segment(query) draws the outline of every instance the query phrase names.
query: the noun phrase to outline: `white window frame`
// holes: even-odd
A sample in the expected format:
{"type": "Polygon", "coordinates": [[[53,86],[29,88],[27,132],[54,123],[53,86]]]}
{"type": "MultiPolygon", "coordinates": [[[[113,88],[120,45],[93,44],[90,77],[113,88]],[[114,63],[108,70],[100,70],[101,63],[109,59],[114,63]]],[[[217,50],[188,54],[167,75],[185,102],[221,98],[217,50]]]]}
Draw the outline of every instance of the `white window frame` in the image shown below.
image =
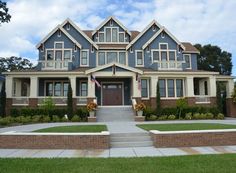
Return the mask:
{"type": "Polygon", "coordinates": [[[64,85],[62,84],[67,83],[71,83],[69,81],[65,80],[45,80],[44,83],[44,97],[48,97],[46,95],[46,89],[47,91],[46,84],[47,83],[52,83],[53,84],[52,88],[52,92],[54,94],[50,97],[66,97],[68,96],[63,96],[64,94],[64,85]],[[55,83],[61,83],[61,87],[62,85],[61,90],[61,96],[55,96],[55,83]]]}
{"type": "Polygon", "coordinates": [[[189,64],[190,62],[189,68],[185,68],[188,69],[192,69],[191,56],[191,54],[183,54],[183,58],[186,64],[186,60],[185,57],[186,55],[189,56],[189,64]]]}
{"type": "Polygon", "coordinates": [[[135,66],[138,67],[144,67],[144,54],[143,50],[135,50],[135,66]],[[142,64],[140,65],[137,64],[137,59],[138,57],[137,56],[138,52],[142,52],[142,64]]]}
{"type": "Polygon", "coordinates": [[[141,85],[141,98],[143,100],[149,100],[150,98],[150,79],[148,78],[142,78],[141,77],[140,82],[143,80],[146,80],[147,82],[147,97],[142,97],[142,85],[141,84],[143,83],[139,84],[141,85]]]}
{"type": "Polygon", "coordinates": [[[98,64],[100,63],[98,63],[99,61],[99,54],[100,52],[104,52],[105,54],[105,64],[104,65],[107,64],[107,53],[109,52],[113,52],[117,53],[117,63],[121,62],[120,61],[119,53],[122,52],[126,53],[125,54],[125,64],[122,65],[127,65],[127,51],[104,51],[100,50],[102,51],[98,51],[96,61],[96,65],[99,66],[103,66],[98,64]]]}
{"type": "Polygon", "coordinates": [[[118,42],[121,43],[122,43],[126,42],[125,39],[126,41],[125,32],[119,32],[118,30],[118,42]],[[119,35],[122,34],[123,34],[124,37],[124,41],[122,42],[119,40],[119,35]]]}
{"type": "Polygon", "coordinates": [[[86,80],[81,80],[79,83],[80,87],[79,94],[80,97],[87,97],[88,95],[88,81],[86,80]],[[82,96],[82,83],[86,83],[87,85],[87,95],[86,96],[82,96]]]}
{"type": "Polygon", "coordinates": [[[122,31],[120,31],[118,26],[104,26],[103,30],[102,31],[98,31],[98,35],[97,42],[101,44],[107,44],[111,43],[120,44],[127,43],[126,32],[122,31]],[[109,28],[111,29],[111,42],[107,42],[106,39],[106,29],[109,28]],[[115,27],[117,30],[117,42],[114,42],[112,36],[112,31],[115,27]],[[119,41],[119,35],[122,34],[123,34],[124,38],[124,41],[122,42],[119,41]],[[104,36],[104,41],[102,42],[100,42],[99,37],[100,39],[100,34],[103,34],[104,36]]]}
{"type": "Polygon", "coordinates": [[[80,65],[81,67],[85,67],[89,66],[89,49],[81,49],[80,54],[80,65]],[[85,65],[82,64],[82,52],[85,51],[87,52],[87,64],[85,65]]]}

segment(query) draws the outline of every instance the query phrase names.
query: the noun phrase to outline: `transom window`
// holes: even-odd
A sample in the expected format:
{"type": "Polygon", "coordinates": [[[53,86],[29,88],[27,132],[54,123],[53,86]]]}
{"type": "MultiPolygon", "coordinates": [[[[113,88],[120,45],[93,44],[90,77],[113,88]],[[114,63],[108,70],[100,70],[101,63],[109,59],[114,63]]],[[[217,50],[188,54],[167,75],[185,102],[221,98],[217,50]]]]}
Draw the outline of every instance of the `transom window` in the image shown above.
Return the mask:
{"type": "Polygon", "coordinates": [[[46,49],[46,56],[45,56],[47,61],[54,61],[52,60],[59,61],[70,61],[72,56],[72,49],[68,49],[64,47],[64,42],[54,42],[54,48],[52,49],[46,49]]]}
{"type": "Polygon", "coordinates": [[[46,81],[45,88],[45,95],[48,96],[53,96],[57,97],[61,96],[66,97],[68,92],[68,90],[69,82],[65,81],[46,81]]]}
{"type": "Polygon", "coordinates": [[[183,79],[159,79],[159,85],[160,97],[166,98],[167,96],[168,98],[175,97],[183,97],[184,93],[183,95],[183,89],[184,85],[183,83],[183,79]]]}
{"type": "Polygon", "coordinates": [[[141,50],[136,50],[136,66],[143,66],[144,64],[143,51],[141,50]]]}
{"type": "Polygon", "coordinates": [[[119,62],[117,63],[124,64],[125,66],[126,62],[126,52],[124,51],[100,51],[102,52],[98,52],[98,65],[102,65],[114,62],[119,62]]]}
{"type": "Polygon", "coordinates": [[[89,50],[81,50],[81,54],[80,58],[81,56],[80,61],[80,65],[83,66],[88,66],[89,64],[89,50]]]}
{"type": "Polygon", "coordinates": [[[104,27],[104,31],[99,31],[98,34],[98,42],[125,42],[125,32],[121,31],[119,31],[119,27],[104,27]]]}

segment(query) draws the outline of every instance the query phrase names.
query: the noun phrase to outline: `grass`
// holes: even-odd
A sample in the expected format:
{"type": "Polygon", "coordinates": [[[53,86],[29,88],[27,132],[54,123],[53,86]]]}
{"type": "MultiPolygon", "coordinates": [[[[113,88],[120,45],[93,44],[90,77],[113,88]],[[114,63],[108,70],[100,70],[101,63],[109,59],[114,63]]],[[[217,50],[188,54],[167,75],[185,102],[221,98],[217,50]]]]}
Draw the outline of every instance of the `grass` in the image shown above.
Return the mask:
{"type": "Polygon", "coordinates": [[[136,125],[139,127],[145,130],[151,130],[168,131],[174,131],[191,130],[203,130],[220,129],[236,129],[236,125],[223,124],[205,123],[181,123],[179,124],[142,124],[136,125]]]}
{"type": "Polygon", "coordinates": [[[229,173],[236,172],[236,166],[235,162],[236,158],[236,154],[223,154],[221,155],[203,155],[185,156],[163,157],[153,157],[131,158],[71,158],[39,159],[26,159],[8,158],[0,159],[0,165],[1,173],[11,173],[15,172],[20,173],[50,173],[80,173],[92,173],[90,172],[100,173],[152,173],[156,172],[161,173],[176,173],[174,172],[183,173],[229,173]]]}
{"type": "Polygon", "coordinates": [[[60,126],[47,128],[41,129],[34,131],[35,132],[53,132],[66,133],[70,133],[87,132],[97,132],[106,131],[107,129],[106,125],[74,125],[70,126],[60,126]]]}

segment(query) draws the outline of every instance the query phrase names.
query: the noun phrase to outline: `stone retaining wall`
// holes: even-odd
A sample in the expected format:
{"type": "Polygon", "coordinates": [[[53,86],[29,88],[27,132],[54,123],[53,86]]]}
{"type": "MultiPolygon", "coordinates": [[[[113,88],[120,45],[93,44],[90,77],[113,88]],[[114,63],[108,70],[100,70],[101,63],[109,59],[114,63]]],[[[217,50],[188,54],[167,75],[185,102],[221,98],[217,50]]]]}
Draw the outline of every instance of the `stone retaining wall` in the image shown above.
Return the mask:
{"type": "Polygon", "coordinates": [[[0,134],[0,148],[16,149],[108,149],[110,144],[110,137],[109,132],[102,132],[100,133],[4,133],[0,134]]]}
{"type": "Polygon", "coordinates": [[[232,145],[236,145],[236,129],[227,129],[225,130],[208,130],[188,131],[162,131],[152,130],[150,131],[154,146],[158,148],[171,147],[184,147],[205,146],[217,146],[232,145]]]}

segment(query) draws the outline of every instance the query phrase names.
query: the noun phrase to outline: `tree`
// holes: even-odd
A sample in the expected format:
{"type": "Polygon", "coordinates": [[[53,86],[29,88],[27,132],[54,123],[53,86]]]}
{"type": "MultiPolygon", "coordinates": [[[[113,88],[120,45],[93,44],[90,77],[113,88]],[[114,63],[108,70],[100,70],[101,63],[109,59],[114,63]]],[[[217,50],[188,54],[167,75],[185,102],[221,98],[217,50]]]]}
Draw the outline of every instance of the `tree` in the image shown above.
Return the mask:
{"type": "Polygon", "coordinates": [[[10,21],[11,17],[11,16],[8,12],[7,3],[5,2],[3,2],[0,0],[0,26],[2,22],[3,24],[4,22],[8,23],[10,21]]]}
{"type": "Polygon", "coordinates": [[[67,114],[69,118],[70,120],[73,115],[73,106],[72,91],[71,85],[69,82],[67,97],[67,114]]]}
{"type": "Polygon", "coordinates": [[[197,59],[198,63],[198,69],[201,70],[214,71],[218,72],[223,75],[231,75],[232,71],[232,54],[228,52],[224,51],[222,51],[220,47],[208,44],[203,46],[200,44],[195,44],[197,45],[193,45],[200,51],[200,56],[199,54],[197,59]]]}
{"type": "Polygon", "coordinates": [[[33,66],[33,63],[29,60],[25,58],[12,56],[8,58],[6,58],[0,57],[0,73],[8,71],[18,70],[29,69],[35,68],[33,66]]]}
{"type": "Polygon", "coordinates": [[[176,105],[178,114],[178,118],[180,119],[182,114],[182,112],[188,105],[187,100],[184,98],[180,98],[176,101],[176,105]]]}
{"type": "Polygon", "coordinates": [[[5,81],[2,85],[0,96],[0,116],[5,116],[6,114],[5,105],[6,107],[6,98],[5,85],[5,81]]]}
{"type": "Polygon", "coordinates": [[[156,113],[158,117],[161,113],[161,104],[160,95],[159,86],[159,82],[157,82],[156,91],[156,113]]]}
{"type": "Polygon", "coordinates": [[[49,117],[50,115],[55,108],[55,105],[53,101],[52,97],[48,97],[44,99],[41,105],[40,104],[41,110],[42,108],[49,117]]]}

